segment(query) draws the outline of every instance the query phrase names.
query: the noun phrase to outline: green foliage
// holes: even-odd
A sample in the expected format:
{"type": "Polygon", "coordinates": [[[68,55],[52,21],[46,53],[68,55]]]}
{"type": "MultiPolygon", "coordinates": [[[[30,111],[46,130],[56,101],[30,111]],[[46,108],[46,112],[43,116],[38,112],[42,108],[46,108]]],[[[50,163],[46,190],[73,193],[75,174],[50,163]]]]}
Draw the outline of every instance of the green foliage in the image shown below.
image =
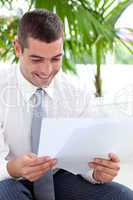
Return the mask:
{"type": "Polygon", "coordinates": [[[5,0],[7,1],[3,0],[0,0],[0,6],[6,6],[7,8],[11,8],[12,4],[12,0],[5,0]]]}
{"type": "Polygon", "coordinates": [[[1,59],[3,59],[5,61],[9,59],[13,61],[11,62],[15,62],[17,60],[15,55],[14,52],[13,46],[12,43],[14,39],[14,38],[16,35],[18,22],[18,18],[16,17],[12,17],[14,18],[0,18],[0,51],[1,59]]]}
{"type": "Polygon", "coordinates": [[[114,49],[114,59],[116,64],[133,64],[133,54],[129,54],[129,52],[127,48],[123,48],[123,45],[122,44],[118,44],[117,46],[117,43],[114,49]]]}
{"type": "MultiPolygon", "coordinates": [[[[106,62],[106,55],[108,51],[113,51],[115,46],[120,44],[126,47],[131,54],[133,54],[132,48],[133,46],[133,41],[125,41],[119,34],[120,30],[116,29],[115,25],[117,21],[126,8],[133,3],[133,0],[123,0],[119,1],[115,0],[94,0],[96,1],[88,0],[39,0],[29,0],[29,9],[33,6],[37,8],[45,8],[58,14],[60,17],[64,25],[65,36],[64,49],[65,54],[64,57],[63,69],[71,71],[75,73],[76,72],[75,63],[96,63],[97,68],[97,72],[95,78],[96,92],[96,96],[101,96],[102,94],[101,67],[100,69],[101,63],[106,62]]],[[[0,51],[3,56],[2,58],[6,59],[12,55],[13,57],[11,43],[13,38],[16,33],[16,26],[19,19],[15,18],[10,22],[6,20],[2,19],[0,22],[1,37],[0,38],[0,51]]],[[[133,30],[129,30],[133,35],[133,30]]],[[[1,2],[5,1],[0,1],[1,2]]]]}
{"type": "MultiPolygon", "coordinates": [[[[115,0],[97,0],[93,1],[89,0],[57,0],[59,1],[54,0],[44,1],[40,0],[36,0],[34,5],[38,8],[45,8],[58,14],[63,22],[65,27],[66,38],[65,43],[65,65],[66,69],[72,70],[76,69],[74,63],[80,62],[81,63],[85,63],[84,56],[82,55],[86,54],[86,62],[90,62],[91,57],[91,61],[95,61],[97,68],[97,72],[95,78],[96,96],[102,96],[102,90],[101,71],[100,69],[101,63],[105,62],[106,55],[108,51],[113,51],[115,43],[121,43],[129,49],[132,54],[132,50],[126,42],[119,37],[118,33],[120,30],[115,29],[115,24],[123,12],[127,7],[133,3],[133,0],[124,0],[119,2],[115,0]],[[69,32],[70,37],[67,36],[69,32]]],[[[133,33],[132,29],[131,32],[133,33]]]]}

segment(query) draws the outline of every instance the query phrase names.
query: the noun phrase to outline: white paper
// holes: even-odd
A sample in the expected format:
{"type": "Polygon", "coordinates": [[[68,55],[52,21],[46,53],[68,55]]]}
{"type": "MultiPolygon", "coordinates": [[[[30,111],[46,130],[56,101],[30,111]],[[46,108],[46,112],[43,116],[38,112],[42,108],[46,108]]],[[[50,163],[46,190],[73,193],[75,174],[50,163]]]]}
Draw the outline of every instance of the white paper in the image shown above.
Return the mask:
{"type": "Polygon", "coordinates": [[[127,119],[120,119],[122,120],[114,119],[92,119],[88,118],[82,119],[48,119],[44,118],[43,120],[40,138],[39,152],[38,155],[41,156],[49,155],[50,156],[58,159],[57,167],[65,169],[74,173],[86,173],[88,170],[88,162],[94,159],[95,157],[108,158],[108,154],[112,152],[117,154],[122,162],[126,162],[133,161],[133,118],[127,119]]]}

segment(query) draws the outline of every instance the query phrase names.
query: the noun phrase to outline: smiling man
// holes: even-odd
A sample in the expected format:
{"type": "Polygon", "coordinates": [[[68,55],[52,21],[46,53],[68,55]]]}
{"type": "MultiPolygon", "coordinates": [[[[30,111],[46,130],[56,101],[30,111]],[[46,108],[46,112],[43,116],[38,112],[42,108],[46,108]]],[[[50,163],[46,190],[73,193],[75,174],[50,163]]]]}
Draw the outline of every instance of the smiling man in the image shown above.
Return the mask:
{"type": "Polygon", "coordinates": [[[110,160],[106,160],[99,158],[94,158],[94,162],[88,163],[88,174],[75,175],[62,169],[56,169],[56,163],[59,161],[55,158],[50,158],[49,156],[39,157],[37,155],[42,117],[62,118],[75,117],[90,117],[90,108],[89,106],[90,96],[87,89],[82,89],[79,84],[72,84],[69,79],[61,70],[63,51],[63,43],[64,37],[62,24],[58,16],[46,10],[36,10],[28,12],[21,18],[18,29],[18,35],[14,43],[15,50],[19,60],[19,65],[6,68],[0,71],[0,159],[0,200],[70,200],[118,200],[133,200],[133,192],[129,189],[112,181],[117,175],[120,168],[120,162],[118,156],[111,153],[109,155],[110,160]]]}
{"type": "Polygon", "coordinates": [[[21,60],[21,63],[20,68],[23,75],[26,79],[34,85],[38,87],[43,87],[41,86],[47,87],[51,82],[54,77],[59,70],[62,58],[63,46],[63,39],[62,37],[57,40],[47,44],[46,42],[42,43],[42,41],[38,41],[38,40],[31,37],[29,37],[27,41],[28,43],[28,48],[24,50],[22,57],[21,56],[21,48],[19,43],[20,42],[16,40],[16,44],[15,44],[17,55],[20,56],[21,60]]]}

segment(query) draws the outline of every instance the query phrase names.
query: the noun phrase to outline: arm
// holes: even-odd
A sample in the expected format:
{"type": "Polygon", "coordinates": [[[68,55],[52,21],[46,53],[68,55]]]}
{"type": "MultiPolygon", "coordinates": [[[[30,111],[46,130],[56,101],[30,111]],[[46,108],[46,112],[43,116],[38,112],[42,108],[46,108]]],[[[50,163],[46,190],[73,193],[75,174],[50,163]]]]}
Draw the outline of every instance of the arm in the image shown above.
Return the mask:
{"type": "Polygon", "coordinates": [[[21,156],[12,160],[8,160],[6,159],[9,153],[9,148],[5,141],[4,136],[4,131],[3,124],[4,123],[0,122],[0,181],[10,178],[20,178],[22,177],[30,181],[35,181],[56,164],[56,160],[55,159],[51,159],[48,157],[43,157],[39,158],[34,154],[31,153],[26,155],[21,156]]]}
{"type": "Polygon", "coordinates": [[[6,158],[9,152],[9,148],[7,144],[5,143],[3,134],[4,130],[3,129],[3,125],[1,121],[0,123],[0,181],[4,180],[5,179],[10,178],[10,176],[7,169],[7,165],[8,161],[7,162],[6,158]]]}

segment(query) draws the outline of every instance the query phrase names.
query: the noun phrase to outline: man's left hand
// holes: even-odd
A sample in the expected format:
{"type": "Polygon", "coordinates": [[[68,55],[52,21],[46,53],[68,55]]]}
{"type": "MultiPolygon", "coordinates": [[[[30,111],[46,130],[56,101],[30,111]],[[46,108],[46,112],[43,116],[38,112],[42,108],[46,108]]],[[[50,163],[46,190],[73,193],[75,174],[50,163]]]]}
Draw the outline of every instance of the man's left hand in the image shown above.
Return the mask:
{"type": "Polygon", "coordinates": [[[93,168],[94,170],[93,177],[96,181],[104,183],[109,182],[110,182],[117,176],[120,169],[120,161],[117,155],[116,155],[112,153],[110,153],[109,156],[110,160],[103,159],[99,158],[95,158],[94,161],[93,161],[89,163],[89,167],[93,168]]]}

